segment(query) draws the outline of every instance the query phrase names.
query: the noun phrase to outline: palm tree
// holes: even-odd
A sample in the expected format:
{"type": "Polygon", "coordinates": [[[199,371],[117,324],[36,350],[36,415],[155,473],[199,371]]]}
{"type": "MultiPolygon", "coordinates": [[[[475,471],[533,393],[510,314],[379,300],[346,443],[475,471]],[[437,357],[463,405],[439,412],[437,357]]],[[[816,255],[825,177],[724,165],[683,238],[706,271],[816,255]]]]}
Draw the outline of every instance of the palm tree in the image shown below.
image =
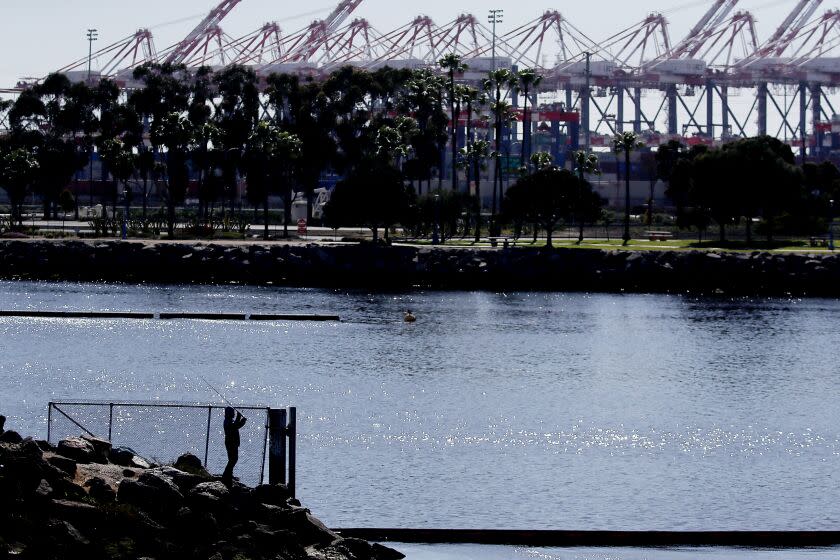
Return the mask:
{"type": "Polygon", "coordinates": [[[513,108],[511,104],[505,101],[499,101],[491,104],[491,110],[496,121],[496,149],[494,153],[495,161],[495,171],[492,210],[494,225],[498,206],[497,201],[501,200],[503,193],[503,179],[501,157],[502,159],[501,144],[501,137],[504,123],[509,122],[514,118],[513,108]]]}
{"type": "MultiPolygon", "coordinates": [[[[574,158],[574,163],[578,178],[582,184],[585,180],[585,175],[590,174],[601,175],[598,157],[594,154],[588,153],[584,150],[575,151],[574,158]]],[[[584,220],[579,220],[579,233],[578,244],[582,243],[584,239],[584,220]]]]}
{"type": "Polygon", "coordinates": [[[476,141],[468,142],[466,146],[460,150],[461,159],[461,165],[467,169],[472,168],[475,173],[475,180],[476,188],[475,192],[476,202],[475,243],[480,242],[481,226],[481,214],[482,206],[480,184],[481,170],[485,167],[485,163],[488,157],[492,155],[489,150],[491,144],[486,140],[478,140],[476,141]]]}
{"type": "MultiPolygon", "coordinates": [[[[477,89],[470,86],[465,85],[461,87],[461,101],[466,105],[467,115],[466,132],[465,141],[467,145],[474,141],[472,124],[474,115],[478,107],[486,104],[486,96],[477,89]]],[[[472,167],[466,166],[466,180],[468,187],[471,183],[472,173],[472,167]]]]}
{"type": "Polygon", "coordinates": [[[545,152],[539,152],[532,155],[530,159],[531,163],[536,170],[540,170],[553,165],[553,158],[549,153],[545,152]]]}
{"type": "Polygon", "coordinates": [[[639,136],[633,132],[624,132],[616,135],[613,141],[613,148],[616,153],[624,153],[625,157],[625,211],[623,240],[625,246],[631,241],[630,229],[630,165],[631,153],[644,145],[639,140],[639,136]]]}
{"type": "Polygon", "coordinates": [[[442,58],[438,63],[440,67],[448,72],[449,82],[448,88],[451,120],[450,131],[451,138],[452,160],[452,191],[456,192],[458,188],[457,164],[458,146],[457,137],[458,123],[460,116],[460,98],[459,93],[456,88],[455,79],[456,74],[463,74],[469,67],[464,63],[461,56],[454,53],[450,53],[442,58]]]}
{"type": "Polygon", "coordinates": [[[523,166],[530,156],[531,142],[531,138],[530,133],[526,135],[526,127],[531,127],[531,122],[528,111],[528,104],[530,97],[530,93],[539,86],[542,81],[543,77],[532,69],[523,69],[516,74],[516,81],[517,79],[516,89],[522,92],[524,98],[523,113],[523,134],[521,150],[521,159],[523,166]]]}
{"type": "Polygon", "coordinates": [[[514,74],[508,69],[502,68],[489,72],[489,77],[484,83],[484,89],[493,96],[494,102],[490,105],[495,118],[495,161],[492,216],[491,230],[496,228],[497,194],[502,191],[501,139],[504,119],[504,115],[509,113],[510,105],[502,100],[502,90],[506,87],[512,87],[515,81],[514,74]]]}

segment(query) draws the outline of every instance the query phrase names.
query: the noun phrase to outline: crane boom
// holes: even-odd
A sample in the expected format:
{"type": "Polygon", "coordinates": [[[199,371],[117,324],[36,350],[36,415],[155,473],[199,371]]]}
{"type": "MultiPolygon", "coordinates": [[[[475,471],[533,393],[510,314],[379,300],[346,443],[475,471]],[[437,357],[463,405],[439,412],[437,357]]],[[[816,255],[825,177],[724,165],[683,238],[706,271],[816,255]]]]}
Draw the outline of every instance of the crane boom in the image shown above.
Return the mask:
{"type": "Polygon", "coordinates": [[[822,0],[800,0],[795,8],[786,18],[775,32],[767,41],[767,45],[769,46],[777,42],[786,34],[794,29],[795,22],[801,27],[807,20],[808,16],[803,19],[802,17],[806,12],[807,8],[812,14],[822,2],[822,0]]]}
{"type": "Polygon", "coordinates": [[[724,21],[729,14],[736,6],[739,0],[716,0],[712,6],[689,32],[685,38],[677,45],[673,49],[669,56],[676,58],[684,57],[686,53],[698,50],[702,46],[702,42],[724,21]]]}
{"type": "Polygon", "coordinates": [[[288,52],[286,58],[292,60],[306,60],[317,50],[322,42],[339,28],[344,21],[349,17],[362,2],[364,0],[342,0],[329,16],[323,20],[314,22],[310,26],[310,34],[307,40],[288,52]]]}
{"type": "Polygon", "coordinates": [[[184,61],[195,46],[208,31],[218,27],[221,22],[242,0],[222,0],[222,2],[217,6],[172,50],[163,62],[171,64],[178,64],[184,61]]]}
{"type": "Polygon", "coordinates": [[[717,0],[696,25],[691,29],[685,40],[689,40],[700,34],[715,17],[715,22],[721,22],[735,6],[739,0],[717,0]]]}

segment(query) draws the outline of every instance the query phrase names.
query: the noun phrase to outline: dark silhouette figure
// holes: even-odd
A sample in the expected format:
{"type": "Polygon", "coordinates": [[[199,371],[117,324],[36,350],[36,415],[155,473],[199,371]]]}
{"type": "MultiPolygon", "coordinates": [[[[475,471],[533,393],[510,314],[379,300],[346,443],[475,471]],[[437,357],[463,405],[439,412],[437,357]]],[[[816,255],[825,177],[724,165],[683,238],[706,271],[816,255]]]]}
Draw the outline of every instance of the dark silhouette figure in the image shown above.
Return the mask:
{"type": "Polygon", "coordinates": [[[227,465],[222,476],[222,482],[228,487],[232,486],[233,480],[233,470],[238,460],[239,456],[240,436],[239,431],[245,424],[247,420],[240,412],[236,411],[231,407],[225,409],[224,427],[225,437],[225,443],[228,459],[227,465]]]}
{"type": "Polygon", "coordinates": [[[6,417],[2,415],[0,415],[0,434],[1,436],[4,432],[4,426],[6,421],[6,417]]]}

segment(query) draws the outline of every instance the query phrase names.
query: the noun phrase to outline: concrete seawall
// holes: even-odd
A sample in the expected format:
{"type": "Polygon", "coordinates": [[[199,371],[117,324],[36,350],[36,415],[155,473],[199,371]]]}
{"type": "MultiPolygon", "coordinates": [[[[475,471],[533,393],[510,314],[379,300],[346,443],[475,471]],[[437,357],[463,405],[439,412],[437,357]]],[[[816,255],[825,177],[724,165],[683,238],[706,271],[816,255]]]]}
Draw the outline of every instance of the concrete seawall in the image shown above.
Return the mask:
{"type": "Polygon", "coordinates": [[[239,283],[338,288],[498,290],[531,290],[612,292],[691,293],[719,293],[742,295],[840,296],[840,256],[826,253],[803,254],[758,252],[692,251],[636,251],[559,249],[551,251],[523,248],[505,250],[428,248],[402,246],[249,244],[39,240],[0,240],[0,278],[11,279],[183,283],[239,283]]]}

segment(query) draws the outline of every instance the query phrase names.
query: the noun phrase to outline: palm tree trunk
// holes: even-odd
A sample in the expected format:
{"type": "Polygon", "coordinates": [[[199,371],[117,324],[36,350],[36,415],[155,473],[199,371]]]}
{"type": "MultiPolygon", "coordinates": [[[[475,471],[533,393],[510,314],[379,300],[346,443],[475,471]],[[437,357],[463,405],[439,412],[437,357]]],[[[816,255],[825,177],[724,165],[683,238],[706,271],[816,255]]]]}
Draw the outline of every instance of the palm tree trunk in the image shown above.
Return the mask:
{"type": "Polygon", "coordinates": [[[457,139],[458,131],[457,125],[460,117],[460,103],[458,103],[457,108],[453,108],[452,145],[452,191],[457,193],[458,187],[457,157],[458,151],[458,137],[457,139]]]}
{"type": "Polygon", "coordinates": [[[630,152],[628,148],[625,152],[625,211],[624,234],[623,239],[625,245],[629,243],[631,238],[630,233],[630,152]]]}
{"type": "MultiPolygon", "coordinates": [[[[466,127],[465,146],[469,146],[472,142],[471,135],[472,103],[468,101],[467,108],[467,120],[466,127]]],[[[465,176],[467,187],[467,193],[469,194],[471,183],[472,170],[470,162],[467,162],[465,169],[465,176]]]]}
{"type": "Polygon", "coordinates": [[[523,117],[523,125],[521,149],[521,166],[528,166],[528,152],[526,144],[527,144],[526,139],[530,139],[526,132],[526,127],[531,125],[528,113],[528,88],[524,88],[523,92],[524,94],[523,117]]]}
{"type": "Polygon", "coordinates": [[[264,209],[263,213],[264,223],[264,240],[269,240],[269,202],[267,192],[266,194],[263,205],[264,209]]]}
{"type": "Polygon", "coordinates": [[[476,208],[475,231],[475,243],[480,242],[481,230],[481,213],[482,207],[480,183],[480,172],[479,165],[476,161],[475,165],[476,179],[476,208]]]}

